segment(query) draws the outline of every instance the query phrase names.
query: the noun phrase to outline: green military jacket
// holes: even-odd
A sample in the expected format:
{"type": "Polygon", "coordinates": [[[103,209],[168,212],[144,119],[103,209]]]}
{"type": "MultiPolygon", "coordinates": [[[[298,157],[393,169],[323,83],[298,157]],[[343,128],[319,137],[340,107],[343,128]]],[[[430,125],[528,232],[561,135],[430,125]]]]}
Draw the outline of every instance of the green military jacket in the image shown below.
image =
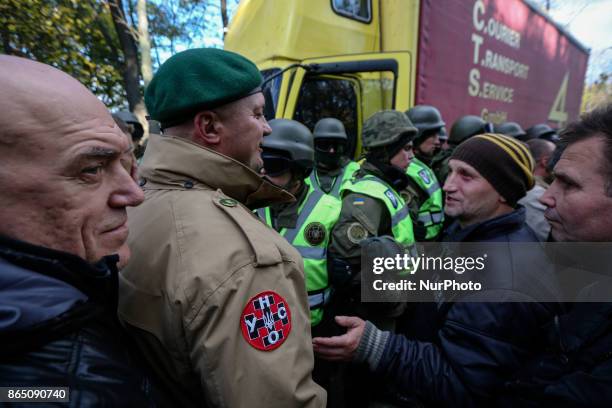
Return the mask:
{"type": "MultiPolygon", "coordinates": [[[[378,305],[375,310],[366,303],[360,305],[359,298],[354,291],[358,291],[361,267],[361,242],[370,237],[387,235],[393,237],[405,246],[414,244],[413,230],[409,210],[402,197],[382,180],[384,176],[376,167],[366,161],[361,167],[360,171],[343,187],[342,202],[342,207],[339,219],[332,231],[329,249],[329,257],[336,260],[341,260],[352,270],[355,277],[352,284],[355,288],[353,292],[349,291],[342,296],[351,297],[355,302],[342,312],[360,315],[387,329],[393,329],[394,319],[405,309],[405,304],[385,304],[383,308],[378,305]],[[395,209],[392,214],[389,208],[395,209]],[[373,188],[377,183],[379,188],[373,188]],[[360,185],[366,187],[361,190],[360,185]]],[[[340,296],[333,296],[340,302],[340,296]]]]}

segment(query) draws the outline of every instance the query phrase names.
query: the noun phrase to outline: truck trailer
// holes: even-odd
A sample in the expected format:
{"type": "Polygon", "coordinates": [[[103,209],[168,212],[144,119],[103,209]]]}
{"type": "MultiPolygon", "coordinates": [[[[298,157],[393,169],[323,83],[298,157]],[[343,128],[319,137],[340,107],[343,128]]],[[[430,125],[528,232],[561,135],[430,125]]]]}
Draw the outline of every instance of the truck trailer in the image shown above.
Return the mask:
{"type": "Polygon", "coordinates": [[[560,127],[578,117],[589,54],[589,50],[532,3],[522,0],[242,0],[229,27],[225,41],[225,49],[247,56],[257,64],[265,78],[266,118],[294,118],[312,129],[317,121],[324,117],[334,117],[344,122],[349,138],[349,152],[356,158],[361,152],[360,134],[363,121],[380,109],[393,109],[404,111],[417,104],[435,105],[448,125],[465,114],[478,115],[492,123],[517,122],[525,128],[537,123],[546,123],[553,127],[560,127]]]}

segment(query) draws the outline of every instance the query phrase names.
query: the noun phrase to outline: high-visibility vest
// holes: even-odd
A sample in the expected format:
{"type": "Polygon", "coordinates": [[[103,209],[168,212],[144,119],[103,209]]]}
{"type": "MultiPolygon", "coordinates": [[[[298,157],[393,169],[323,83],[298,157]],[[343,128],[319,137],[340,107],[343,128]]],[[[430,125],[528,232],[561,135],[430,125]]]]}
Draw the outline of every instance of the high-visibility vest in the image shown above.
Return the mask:
{"type": "MultiPolygon", "coordinates": [[[[328,277],[327,248],[330,240],[331,230],[338,220],[341,209],[341,200],[325,194],[321,189],[316,190],[311,187],[307,187],[309,190],[298,211],[298,217],[295,228],[282,228],[279,232],[286,240],[300,252],[304,261],[305,278],[311,317],[311,325],[315,326],[320,323],[323,317],[323,307],[328,303],[331,293],[328,277]]],[[[258,216],[271,227],[273,226],[270,207],[257,209],[258,216]]]]}
{"type": "Polygon", "coordinates": [[[369,174],[361,178],[349,180],[343,187],[343,195],[353,192],[369,196],[384,202],[391,217],[391,221],[392,233],[395,240],[405,246],[411,246],[415,243],[412,220],[411,221],[409,209],[404,200],[394,189],[381,179],[373,175],[369,174]]]}
{"type": "Polygon", "coordinates": [[[440,234],[444,221],[443,198],[442,190],[434,173],[430,168],[417,158],[413,158],[410,163],[407,169],[407,174],[426,193],[428,198],[419,206],[418,219],[426,227],[426,240],[434,239],[440,234]]]}
{"type": "MultiPolygon", "coordinates": [[[[342,188],[346,183],[360,167],[359,163],[353,161],[349,161],[344,167],[341,173],[335,178],[332,188],[328,194],[338,198],[341,197],[342,188]]],[[[321,188],[317,174],[317,170],[315,168],[311,173],[310,177],[306,180],[306,184],[324,192],[321,188]]]]}

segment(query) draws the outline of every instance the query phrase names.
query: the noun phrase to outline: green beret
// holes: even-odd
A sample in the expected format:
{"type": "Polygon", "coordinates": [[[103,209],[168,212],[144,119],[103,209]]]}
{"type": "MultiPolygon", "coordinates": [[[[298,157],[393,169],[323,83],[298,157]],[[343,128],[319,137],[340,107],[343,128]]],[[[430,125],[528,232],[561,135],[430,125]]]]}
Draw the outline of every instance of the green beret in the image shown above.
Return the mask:
{"type": "Polygon", "coordinates": [[[212,48],[199,48],[184,51],[174,55],[165,62],[159,69],[145,91],[145,103],[151,119],[161,122],[163,127],[167,127],[179,124],[187,120],[199,111],[218,107],[254,93],[262,83],[262,76],[255,64],[241,55],[228,51],[212,48]]]}

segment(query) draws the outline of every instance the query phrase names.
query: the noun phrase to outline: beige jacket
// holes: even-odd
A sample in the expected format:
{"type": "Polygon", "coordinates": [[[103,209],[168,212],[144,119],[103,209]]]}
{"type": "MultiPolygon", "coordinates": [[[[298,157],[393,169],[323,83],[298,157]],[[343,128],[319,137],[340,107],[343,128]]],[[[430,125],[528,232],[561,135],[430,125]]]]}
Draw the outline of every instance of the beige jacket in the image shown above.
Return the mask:
{"type": "Polygon", "coordinates": [[[302,261],[298,253],[279,235],[256,218],[249,209],[291,199],[290,195],[265,181],[245,166],[227,157],[184,140],[167,136],[152,135],[139,172],[146,199],[142,205],[129,211],[131,261],[120,277],[120,317],[139,345],[156,374],[162,403],[180,406],[249,407],[324,407],[327,395],[312,379],[313,357],[307,300],[302,261]],[[265,313],[253,314],[258,304],[265,313]],[[268,291],[274,292],[265,294],[250,301],[255,296],[268,291]],[[279,303],[268,307],[269,301],[279,303]]]}

